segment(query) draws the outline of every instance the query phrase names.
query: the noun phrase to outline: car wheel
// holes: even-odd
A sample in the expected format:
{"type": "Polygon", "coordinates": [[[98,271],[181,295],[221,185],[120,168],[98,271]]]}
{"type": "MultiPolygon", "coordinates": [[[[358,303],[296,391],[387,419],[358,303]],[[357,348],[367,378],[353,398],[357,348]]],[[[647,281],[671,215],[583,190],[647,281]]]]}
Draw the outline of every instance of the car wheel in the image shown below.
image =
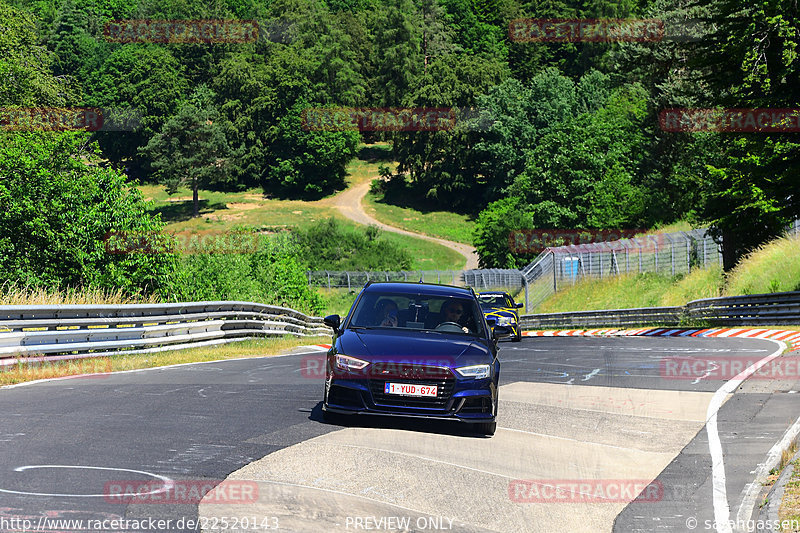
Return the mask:
{"type": "Polygon", "coordinates": [[[495,434],[497,424],[495,420],[494,422],[489,422],[475,423],[474,428],[476,432],[489,436],[491,436],[495,434]]]}
{"type": "Polygon", "coordinates": [[[521,331],[519,329],[517,334],[513,339],[512,337],[512,342],[520,342],[522,338],[521,331]]]}

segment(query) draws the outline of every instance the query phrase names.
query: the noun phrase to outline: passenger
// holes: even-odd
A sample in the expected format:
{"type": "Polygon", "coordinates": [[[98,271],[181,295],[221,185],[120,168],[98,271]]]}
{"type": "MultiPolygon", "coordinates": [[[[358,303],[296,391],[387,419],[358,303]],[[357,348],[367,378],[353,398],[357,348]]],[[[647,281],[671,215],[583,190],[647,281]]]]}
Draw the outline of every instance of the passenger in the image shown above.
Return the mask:
{"type": "Polygon", "coordinates": [[[384,299],[379,301],[377,305],[378,313],[378,320],[380,326],[385,327],[398,327],[398,307],[396,303],[389,299],[384,299]]]}

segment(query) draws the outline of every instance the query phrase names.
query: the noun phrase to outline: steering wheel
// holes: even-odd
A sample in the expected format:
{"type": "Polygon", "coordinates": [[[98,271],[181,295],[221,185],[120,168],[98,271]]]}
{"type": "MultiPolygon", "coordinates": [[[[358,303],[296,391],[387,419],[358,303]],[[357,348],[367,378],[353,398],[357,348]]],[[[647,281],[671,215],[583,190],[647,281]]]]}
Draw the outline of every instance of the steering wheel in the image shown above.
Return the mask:
{"type": "Polygon", "coordinates": [[[446,321],[448,322],[443,322],[436,326],[435,330],[444,331],[463,332],[462,326],[456,322],[446,321]]]}

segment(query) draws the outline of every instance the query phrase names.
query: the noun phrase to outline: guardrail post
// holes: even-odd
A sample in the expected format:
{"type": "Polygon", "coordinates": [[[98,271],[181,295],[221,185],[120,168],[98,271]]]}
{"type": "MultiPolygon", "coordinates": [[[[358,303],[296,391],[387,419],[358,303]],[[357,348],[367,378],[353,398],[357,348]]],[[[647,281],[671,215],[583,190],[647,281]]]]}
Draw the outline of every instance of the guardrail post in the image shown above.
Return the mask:
{"type": "Polygon", "coordinates": [[[687,269],[687,273],[691,273],[691,252],[690,248],[691,246],[688,238],[687,237],[686,242],[687,269]]]}
{"type": "Polygon", "coordinates": [[[674,242],[670,242],[670,247],[671,267],[671,275],[673,276],[675,275],[675,271],[674,250],[674,246],[675,248],[674,242]]]}
{"type": "Polygon", "coordinates": [[[703,263],[704,267],[707,266],[707,254],[706,250],[707,240],[705,237],[702,239],[703,245],[703,263]]]}
{"type": "Polygon", "coordinates": [[[347,278],[348,290],[351,290],[351,284],[350,279],[349,272],[345,271],[347,278]]]}
{"type": "Polygon", "coordinates": [[[437,276],[437,283],[440,284],[441,284],[441,278],[440,271],[436,270],[437,276]]]}
{"type": "Polygon", "coordinates": [[[601,281],[603,277],[603,268],[602,257],[602,253],[601,251],[598,255],[599,261],[599,274],[601,281]]]}
{"type": "Polygon", "coordinates": [[[331,285],[330,274],[328,271],[325,271],[327,275],[327,283],[328,289],[331,289],[331,285]]]}
{"type": "Polygon", "coordinates": [[[524,289],[525,308],[526,312],[528,312],[529,306],[529,296],[528,283],[526,278],[524,274],[522,274],[521,277],[522,282],[524,289]]]}
{"type": "Polygon", "coordinates": [[[552,256],[553,268],[553,288],[554,292],[557,292],[557,278],[556,265],[555,252],[551,252],[552,256]]]}

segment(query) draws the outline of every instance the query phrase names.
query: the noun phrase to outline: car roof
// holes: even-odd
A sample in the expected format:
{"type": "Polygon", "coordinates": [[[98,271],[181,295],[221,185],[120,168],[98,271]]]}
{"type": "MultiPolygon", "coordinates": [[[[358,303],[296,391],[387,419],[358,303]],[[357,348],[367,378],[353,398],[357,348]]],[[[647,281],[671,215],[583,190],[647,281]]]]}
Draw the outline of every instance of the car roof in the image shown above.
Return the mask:
{"type": "Polygon", "coordinates": [[[472,290],[468,288],[445,285],[410,282],[374,282],[364,288],[364,292],[392,292],[400,294],[423,294],[433,296],[459,296],[471,298],[473,294],[472,290]]]}
{"type": "Polygon", "coordinates": [[[483,291],[479,293],[476,294],[481,295],[508,295],[508,293],[500,291],[483,291]]]}

